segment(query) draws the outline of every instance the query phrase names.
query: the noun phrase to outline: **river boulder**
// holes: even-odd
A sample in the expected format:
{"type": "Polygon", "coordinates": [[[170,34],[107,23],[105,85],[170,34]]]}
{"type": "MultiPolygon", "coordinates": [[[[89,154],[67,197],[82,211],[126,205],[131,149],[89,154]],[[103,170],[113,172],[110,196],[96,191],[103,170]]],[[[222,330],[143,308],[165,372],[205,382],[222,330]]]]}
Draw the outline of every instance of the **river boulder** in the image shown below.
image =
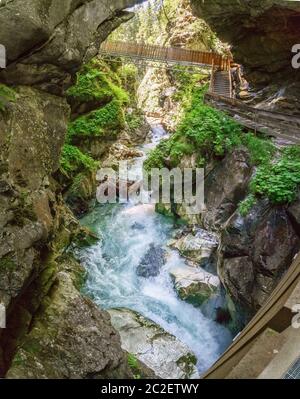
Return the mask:
{"type": "Polygon", "coordinates": [[[220,286],[220,281],[218,277],[212,274],[205,271],[204,269],[186,266],[171,270],[170,274],[173,279],[176,291],[181,299],[186,301],[196,306],[200,306],[215,294],[220,286]]]}
{"type": "Polygon", "coordinates": [[[111,320],[113,325],[119,333],[121,337],[122,348],[132,354],[154,371],[157,376],[163,379],[183,379],[200,378],[196,366],[196,357],[185,344],[180,341],[174,336],[168,333],[152,321],[129,309],[122,308],[108,310],[111,316],[111,320]]]}
{"type": "Polygon", "coordinates": [[[208,264],[212,260],[213,256],[216,252],[218,245],[218,239],[217,235],[209,232],[205,230],[198,228],[194,228],[191,232],[185,235],[171,243],[171,247],[178,250],[180,254],[193,261],[197,263],[201,266],[208,264]]]}
{"type": "Polygon", "coordinates": [[[158,246],[151,244],[149,249],[141,261],[137,268],[137,275],[145,278],[158,276],[162,267],[166,261],[166,250],[158,246]]]}

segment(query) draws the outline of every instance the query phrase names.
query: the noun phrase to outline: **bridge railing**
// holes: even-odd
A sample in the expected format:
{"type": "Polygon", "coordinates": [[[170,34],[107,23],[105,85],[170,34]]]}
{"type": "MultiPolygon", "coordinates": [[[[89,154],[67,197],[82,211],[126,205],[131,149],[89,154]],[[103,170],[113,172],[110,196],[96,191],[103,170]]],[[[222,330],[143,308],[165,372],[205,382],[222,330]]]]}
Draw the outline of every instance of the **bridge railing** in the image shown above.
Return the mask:
{"type": "Polygon", "coordinates": [[[195,65],[213,65],[222,69],[223,70],[229,70],[230,68],[231,59],[212,52],[204,52],[172,47],[163,47],[155,45],[141,44],[121,42],[114,41],[114,42],[107,41],[101,44],[100,51],[107,54],[113,55],[135,57],[133,58],[146,59],[156,61],[185,63],[195,65]]]}

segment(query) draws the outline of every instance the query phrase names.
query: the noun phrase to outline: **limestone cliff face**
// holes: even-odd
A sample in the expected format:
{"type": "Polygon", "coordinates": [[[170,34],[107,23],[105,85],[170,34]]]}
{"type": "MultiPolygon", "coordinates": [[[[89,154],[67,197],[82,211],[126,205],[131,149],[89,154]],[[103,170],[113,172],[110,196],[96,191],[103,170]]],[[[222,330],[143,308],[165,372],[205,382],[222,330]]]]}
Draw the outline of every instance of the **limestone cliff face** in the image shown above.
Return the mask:
{"type": "Polygon", "coordinates": [[[7,49],[8,67],[0,73],[0,296],[0,300],[7,308],[7,330],[0,330],[0,375],[5,375],[13,360],[10,376],[29,377],[24,373],[30,367],[30,377],[48,377],[65,378],[110,375],[127,378],[130,374],[118,336],[110,324],[105,312],[101,312],[94,304],[84,299],[76,289],[75,277],[81,273],[73,269],[71,260],[62,258],[65,249],[74,237],[85,235],[70,211],[63,202],[59,186],[53,177],[59,166],[60,152],[64,142],[70,113],[70,108],[64,96],[65,91],[70,85],[78,68],[96,54],[100,42],[119,24],[131,16],[122,9],[136,4],[139,0],[27,0],[3,1],[0,6],[0,41],[7,49]],[[42,364],[49,341],[58,358],[66,358],[68,364],[64,366],[57,364],[55,374],[47,363],[39,374],[34,365],[42,364]],[[32,347],[31,343],[42,327],[44,340],[32,347]],[[84,334],[84,340],[79,339],[80,324],[91,330],[90,334],[84,334]],[[89,364],[87,357],[95,347],[100,348],[93,354],[94,362],[89,364]],[[61,295],[65,286],[74,302],[61,295]],[[14,89],[8,99],[2,95],[9,87],[14,89]],[[61,331],[60,337],[51,335],[52,330],[61,331]],[[66,333],[65,322],[71,327],[69,337],[66,333]],[[52,317],[52,313],[64,315],[61,319],[52,317]],[[60,350],[63,344],[65,349],[63,357],[60,350]],[[17,346],[20,350],[15,357],[17,346]]]}
{"type": "Polygon", "coordinates": [[[292,56],[291,49],[294,44],[299,43],[300,37],[300,5],[298,1],[271,0],[251,0],[247,1],[231,0],[212,0],[208,1],[196,0],[191,0],[192,7],[196,15],[206,20],[221,40],[225,41],[232,45],[232,50],[235,60],[245,67],[247,78],[255,88],[264,88],[271,85],[275,86],[264,91],[262,98],[273,97],[273,104],[278,102],[278,108],[292,112],[296,110],[299,114],[300,106],[298,99],[300,91],[300,72],[292,68],[291,62],[292,56]]]}

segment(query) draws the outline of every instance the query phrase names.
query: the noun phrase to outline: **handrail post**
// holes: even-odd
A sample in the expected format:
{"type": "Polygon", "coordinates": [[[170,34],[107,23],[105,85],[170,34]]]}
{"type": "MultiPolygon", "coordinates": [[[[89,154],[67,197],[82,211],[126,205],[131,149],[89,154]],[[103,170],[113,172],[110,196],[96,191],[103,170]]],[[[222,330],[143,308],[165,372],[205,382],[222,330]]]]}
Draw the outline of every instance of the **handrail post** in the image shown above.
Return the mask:
{"type": "Polygon", "coordinates": [[[214,56],[212,59],[212,64],[211,77],[210,88],[210,92],[213,93],[214,79],[214,56]]]}

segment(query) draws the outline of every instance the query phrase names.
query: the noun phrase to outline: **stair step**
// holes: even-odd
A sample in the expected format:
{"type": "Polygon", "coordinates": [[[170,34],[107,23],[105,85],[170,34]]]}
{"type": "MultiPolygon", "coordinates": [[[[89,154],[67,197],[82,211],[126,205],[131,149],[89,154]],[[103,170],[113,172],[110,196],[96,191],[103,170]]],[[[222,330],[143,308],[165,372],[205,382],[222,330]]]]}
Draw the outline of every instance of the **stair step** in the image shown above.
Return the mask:
{"type": "Polygon", "coordinates": [[[266,368],[274,358],[280,350],[285,342],[285,338],[280,334],[268,328],[260,334],[248,352],[232,371],[227,375],[226,379],[256,379],[266,368]]]}
{"type": "Polygon", "coordinates": [[[231,84],[230,80],[229,73],[228,71],[216,71],[213,76],[212,89],[211,89],[213,93],[226,97],[231,97],[231,84]]]}
{"type": "Polygon", "coordinates": [[[299,362],[300,352],[300,337],[298,329],[294,328],[291,326],[281,333],[284,338],[284,343],[279,352],[272,360],[259,376],[258,379],[299,379],[299,373],[296,372],[295,368],[292,367],[298,359],[299,362]]]}

